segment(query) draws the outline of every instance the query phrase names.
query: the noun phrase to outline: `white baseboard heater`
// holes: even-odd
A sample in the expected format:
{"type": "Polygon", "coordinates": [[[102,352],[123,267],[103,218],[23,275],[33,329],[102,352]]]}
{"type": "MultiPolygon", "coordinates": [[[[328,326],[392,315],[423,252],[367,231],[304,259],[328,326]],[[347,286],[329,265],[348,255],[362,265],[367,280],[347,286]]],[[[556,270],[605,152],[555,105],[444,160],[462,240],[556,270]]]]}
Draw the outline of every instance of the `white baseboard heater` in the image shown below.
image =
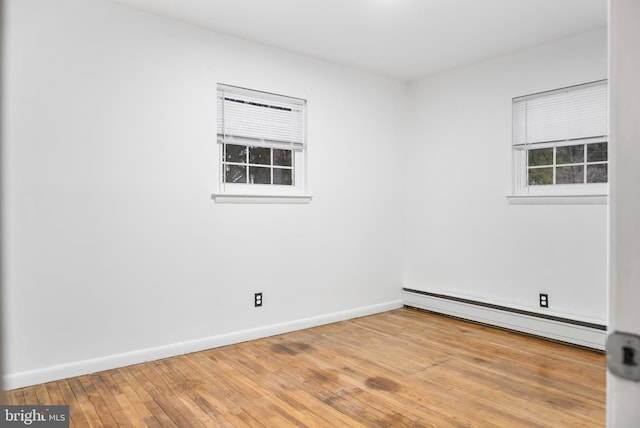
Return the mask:
{"type": "Polygon", "coordinates": [[[411,307],[505,329],[528,334],[565,343],[581,346],[597,350],[604,351],[607,332],[607,327],[603,325],[506,307],[487,303],[405,288],[403,288],[402,295],[403,305],[411,307]]]}

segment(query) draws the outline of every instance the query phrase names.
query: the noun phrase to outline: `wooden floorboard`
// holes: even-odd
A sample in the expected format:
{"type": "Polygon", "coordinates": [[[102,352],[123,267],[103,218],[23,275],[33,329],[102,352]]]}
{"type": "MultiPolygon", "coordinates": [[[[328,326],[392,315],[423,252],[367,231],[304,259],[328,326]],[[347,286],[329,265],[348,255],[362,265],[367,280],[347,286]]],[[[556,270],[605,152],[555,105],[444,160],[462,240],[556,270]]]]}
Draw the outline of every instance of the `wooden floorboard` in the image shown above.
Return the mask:
{"type": "Polygon", "coordinates": [[[7,401],[12,404],[66,404],[70,406],[71,427],[80,427],[473,427],[605,427],[605,358],[603,354],[411,309],[405,308],[384,313],[249,342],[15,390],[7,392],[7,401]]]}

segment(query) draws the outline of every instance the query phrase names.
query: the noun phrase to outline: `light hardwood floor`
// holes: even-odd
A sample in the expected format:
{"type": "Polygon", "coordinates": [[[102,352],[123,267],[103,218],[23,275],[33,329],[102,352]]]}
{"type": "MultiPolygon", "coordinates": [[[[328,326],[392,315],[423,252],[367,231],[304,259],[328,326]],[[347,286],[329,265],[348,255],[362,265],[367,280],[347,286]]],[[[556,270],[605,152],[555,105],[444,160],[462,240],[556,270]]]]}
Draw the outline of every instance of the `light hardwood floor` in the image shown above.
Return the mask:
{"type": "Polygon", "coordinates": [[[603,427],[605,423],[605,357],[601,354],[406,308],[380,314],[259,340],[10,391],[8,395],[10,404],[70,404],[71,426],[80,427],[175,427],[310,426],[315,427],[603,427]]]}

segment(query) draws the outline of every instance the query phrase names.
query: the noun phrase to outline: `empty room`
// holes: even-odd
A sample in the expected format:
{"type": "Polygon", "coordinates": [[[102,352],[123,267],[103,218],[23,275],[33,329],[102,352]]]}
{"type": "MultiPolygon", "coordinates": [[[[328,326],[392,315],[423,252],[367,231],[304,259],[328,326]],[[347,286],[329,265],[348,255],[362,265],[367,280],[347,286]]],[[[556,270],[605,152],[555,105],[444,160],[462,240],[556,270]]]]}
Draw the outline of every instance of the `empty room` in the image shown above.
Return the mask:
{"type": "Polygon", "coordinates": [[[2,404],[0,426],[247,427],[637,427],[640,423],[640,263],[640,103],[640,1],[631,0],[4,0],[2,44],[2,404]]]}

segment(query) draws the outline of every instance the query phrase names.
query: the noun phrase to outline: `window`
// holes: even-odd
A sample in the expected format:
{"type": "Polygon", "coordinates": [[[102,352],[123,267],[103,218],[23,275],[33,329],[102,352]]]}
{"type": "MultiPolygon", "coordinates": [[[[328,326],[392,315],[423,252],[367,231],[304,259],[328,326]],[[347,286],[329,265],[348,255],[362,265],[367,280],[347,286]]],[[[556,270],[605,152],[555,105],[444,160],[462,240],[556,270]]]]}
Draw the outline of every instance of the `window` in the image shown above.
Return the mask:
{"type": "Polygon", "coordinates": [[[219,84],[217,90],[217,141],[219,145],[219,167],[218,192],[214,194],[214,200],[222,202],[266,201],[271,202],[308,202],[305,179],[306,148],[304,134],[305,110],[306,104],[305,100],[219,84]]]}
{"type": "Polygon", "coordinates": [[[290,186],[294,185],[294,167],[292,150],[265,147],[230,144],[223,143],[223,156],[222,165],[223,174],[222,179],[224,183],[261,184],[285,185],[290,186]]]}
{"type": "Polygon", "coordinates": [[[517,98],[513,98],[513,196],[602,196],[607,194],[608,170],[608,135],[607,81],[595,82],[517,98]]]}
{"type": "Polygon", "coordinates": [[[559,145],[552,147],[528,149],[527,182],[528,186],[563,184],[574,184],[607,183],[607,141],[573,145],[559,145]]]}

